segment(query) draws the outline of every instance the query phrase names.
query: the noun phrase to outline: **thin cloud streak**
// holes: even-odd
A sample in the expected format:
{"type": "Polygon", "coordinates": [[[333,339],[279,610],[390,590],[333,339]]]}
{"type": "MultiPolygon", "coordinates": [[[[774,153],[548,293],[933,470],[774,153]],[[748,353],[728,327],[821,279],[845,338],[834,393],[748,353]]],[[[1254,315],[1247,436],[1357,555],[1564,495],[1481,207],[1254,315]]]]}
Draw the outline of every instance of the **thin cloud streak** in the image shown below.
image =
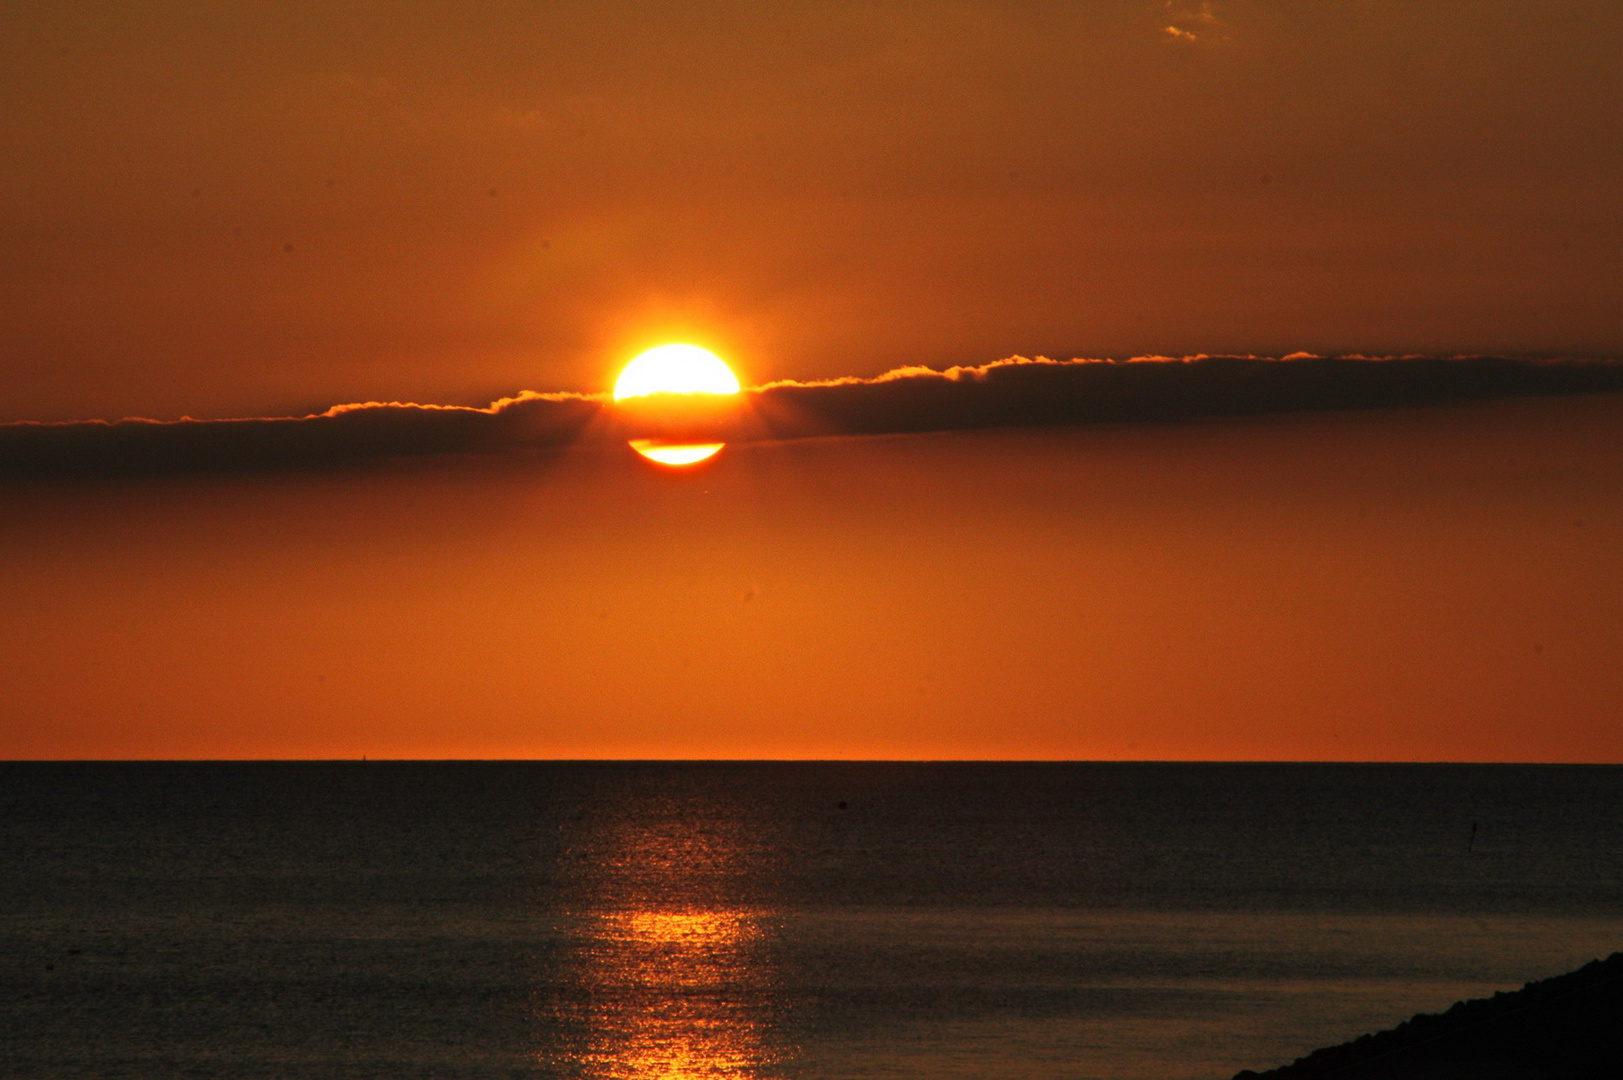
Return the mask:
{"type": "MultiPolygon", "coordinates": [[[[775,382],[749,389],[735,417],[720,423],[714,435],[732,441],[1098,423],[1165,422],[1297,412],[1419,406],[1498,397],[1623,391],[1623,362],[1466,357],[1326,358],[1297,353],[1278,359],[1243,356],[1141,357],[1126,361],[1012,358],[976,367],[902,367],[871,378],[775,382]]],[[[343,405],[304,417],[0,423],[0,477],[107,477],[326,468],[393,458],[558,450],[573,444],[626,436],[615,424],[594,424],[611,416],[607,395],[522,393],[481,408],[394,402],[343,405]]]]}

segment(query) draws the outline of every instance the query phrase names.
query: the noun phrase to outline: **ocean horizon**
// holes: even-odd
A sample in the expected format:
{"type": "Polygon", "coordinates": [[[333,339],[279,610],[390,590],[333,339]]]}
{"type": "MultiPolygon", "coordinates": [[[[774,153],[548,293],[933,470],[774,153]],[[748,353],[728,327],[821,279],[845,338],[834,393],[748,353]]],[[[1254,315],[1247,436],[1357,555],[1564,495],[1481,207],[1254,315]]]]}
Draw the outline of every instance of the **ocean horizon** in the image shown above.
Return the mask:
{"type": "Polygon", "coordinates": [[[391,762],[24,762],[0,765],[0,1017],[5,1074],[17,1077],[238,1077],[925,1078],[1225,1080],[1450,1004],[1572,969],[1623,944],[1623,766],[1423,764],[955,762],[391,762]]]}

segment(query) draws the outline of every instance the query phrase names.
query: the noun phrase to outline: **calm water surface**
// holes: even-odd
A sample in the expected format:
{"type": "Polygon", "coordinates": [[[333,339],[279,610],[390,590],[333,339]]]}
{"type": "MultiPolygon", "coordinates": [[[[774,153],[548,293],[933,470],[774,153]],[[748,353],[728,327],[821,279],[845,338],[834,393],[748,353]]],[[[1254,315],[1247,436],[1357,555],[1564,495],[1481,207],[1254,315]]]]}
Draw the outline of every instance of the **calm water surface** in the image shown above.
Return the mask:
{"type": "Polygon", "coordinates": [[[0,1072],[9,1077],[542,1077],[765,1080],[797,1078],[1226,1078],[1466,997],[1559,972],[1623,947],[1623,768],[1234,765],[347,763],[342,764],[0,764],[0,1072]]]}

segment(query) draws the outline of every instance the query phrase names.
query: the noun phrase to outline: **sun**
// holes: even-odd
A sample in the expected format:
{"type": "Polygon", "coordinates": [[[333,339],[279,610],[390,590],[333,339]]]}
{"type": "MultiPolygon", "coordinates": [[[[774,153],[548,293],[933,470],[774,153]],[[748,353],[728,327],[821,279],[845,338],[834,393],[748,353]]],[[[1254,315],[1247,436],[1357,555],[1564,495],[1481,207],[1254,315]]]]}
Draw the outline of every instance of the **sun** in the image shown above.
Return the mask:
{"type": "Polygon", "coordinates": [[[682,467],[697,464],[714,456],[724,447],[725,443],[669,443],[646,439],[630,440],[629,445],[639,454],[649,460],[665,466],[682,467]]]}
{"type": "Polygon", "coordinates": [[[726,364],[711,351],[689,344],[667,344],[648,350],[631,361],[620,374],[612,392],[626,423],[638,436],[661,435],[629,439],[630,446],[645,459],[667,468],[687,468],[714,457],[726,444],[715,437],[730,407],[721,403],[741,392],[740,382],[726,364]]]}
{"type": "Polygon", "coordinates": [[[706,349],[691,344],[667,344],[646,351],[631,361],[621,373],[614,386],[613,397],[616,401],[659,393],[732,395],[740,392],[741,386],[736,376],[720,358],[706,349]]]}

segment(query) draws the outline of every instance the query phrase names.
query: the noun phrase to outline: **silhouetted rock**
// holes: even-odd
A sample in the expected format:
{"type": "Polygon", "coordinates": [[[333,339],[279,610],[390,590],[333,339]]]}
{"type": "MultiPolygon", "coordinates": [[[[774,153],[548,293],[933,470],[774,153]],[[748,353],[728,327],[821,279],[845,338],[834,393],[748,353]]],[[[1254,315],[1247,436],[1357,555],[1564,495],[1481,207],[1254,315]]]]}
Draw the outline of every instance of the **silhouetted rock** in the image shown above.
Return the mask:
{"type": "Polygon", "coordinates": [[[1526,985],[1521,990],[1456,1004],[1444,1013],[1418,1015],[1395,1028],[1313,1053],[1289,1065],[1262,1073],[1244,1069],[1234,1080],[1510,1080],[1612,1080],[1623,1077],[1623,953],[1615,953],[1604,961],[1594,961],[1577,971],[1526,985]]]}

